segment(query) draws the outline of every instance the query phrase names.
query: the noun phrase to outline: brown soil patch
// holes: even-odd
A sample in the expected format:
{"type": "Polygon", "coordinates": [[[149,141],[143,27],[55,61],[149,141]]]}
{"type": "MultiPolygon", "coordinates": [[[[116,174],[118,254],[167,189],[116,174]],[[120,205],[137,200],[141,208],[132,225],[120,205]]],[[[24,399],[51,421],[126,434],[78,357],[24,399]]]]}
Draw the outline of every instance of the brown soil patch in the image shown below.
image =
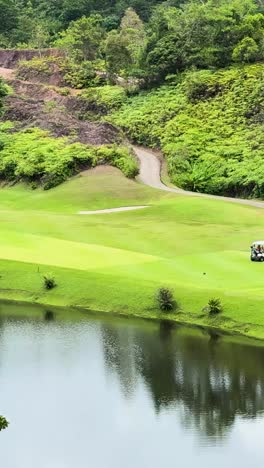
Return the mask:
{"type": "Polygon", "coordinates": [[[0,67],[0,76],[6,80],[11,80],[15,77],[15,73],[13,69],[11,69],[0,67]]]}
{"type": "MultiPolygon", "coordinates": [[[[16,51],[0,50],[0,74],[7,80],[12,87],[14,93],[5,99],[5,110],[4,120],[10,120],[16,123],[18,129],[24,129],[36,127],[46,130],[56,137],[70,137],[71,141],[78,141],[85,144],[97,145],[108,144],[121,141],[120,132],[113,126],[106,122],[98,122],[94,121],[94,116],[88,103],[78,97],[79,90],[73,90],[68,88],[68,93],[65,97],[65,90],[57,86],[53,86],[41,83],[39,77],[32,81],[26,81],[15,78],[16,73],[13,68],[20,59],[29,60],[39,55],[38,51],[16,51]],[[85,120],[89,112],[91,121],[85,120]]],[[[48,49],[41,55],[46,56],[59,56],[60,52],[55,49],[48,49]]],[[[51,82],[55,85],[60,84],[60,78],[54,72],[51,76],[51,82]]]]}
{"type": "Polygon", "coordinates": [[[24,60],[31,60],[36,57],[58,57],[63,56],[63,52],[58,49],[45,49],[40,51],[33,49],[20,50],[6,49],[0,49],[0,67],[11,68],[16,68],[19,61],[24,60]]]}
{"type": "Polygon", "coordinates": [[[118,130],[110,124],[106,123],[98,123],[78,120],[75,116],[68,113],[64,105],[52,100],[48,101],[44,100],[38,100],[14,96],[10,96],[5,100],[6,110],[3,120],[9,120],[17,122],[19,128],[29,128],[36,127],[50,131],[53,136],[60,137],[66,136],[71,138],[72,141],[78,141],[86,144],[99,145],[112,143],[120,141],[120,136],[118,130]]]}

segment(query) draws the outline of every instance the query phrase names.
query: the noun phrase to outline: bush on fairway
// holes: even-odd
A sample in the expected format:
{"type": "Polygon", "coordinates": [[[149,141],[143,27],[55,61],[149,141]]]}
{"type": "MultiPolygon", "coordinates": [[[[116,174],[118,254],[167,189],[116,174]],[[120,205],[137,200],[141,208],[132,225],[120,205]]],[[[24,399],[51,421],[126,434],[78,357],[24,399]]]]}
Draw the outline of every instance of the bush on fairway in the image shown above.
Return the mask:
{"type": "Polygon", "coordinates": [[[163,311],[171,311],[177,308],[177,304],[174,298],[173,293],[169,288],[168,288],[163,287],[158,290],[157,294],[157,298],[160,310],[163,311]]]}
{"type": "Polygon", "coordinates": [[[9,423],[8,422],[5,417],[1,416],[0,417],[0,431],[5,429],[7,428],[9,423]]]}
{"type": "Polygon", "coordinates": [[[219,298],[211,298],[208,302],[207,306],[204,309],[205,312],[209,313],[209,315],[215,315],[221,313],[223,310],[223,306],[219,298]]]}
{"type": "Polygon", "coordinates": [[[57,286],[54,278],[51,274],[46,274],[44,277],[44,285],[45,289],[50,290],[54,289],[57,286]]]}

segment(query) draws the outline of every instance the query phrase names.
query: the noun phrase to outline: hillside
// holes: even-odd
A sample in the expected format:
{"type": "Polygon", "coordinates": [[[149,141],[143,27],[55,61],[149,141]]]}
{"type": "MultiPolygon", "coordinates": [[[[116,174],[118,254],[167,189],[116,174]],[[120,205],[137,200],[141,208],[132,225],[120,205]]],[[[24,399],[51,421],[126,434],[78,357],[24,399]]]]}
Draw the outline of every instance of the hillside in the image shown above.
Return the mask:
{"type": "MultiPolygon", "coordinates": [[[[2,116],[0,126],[0,179],[3,184],[13,184],[23,181],[29,184],[31,188],[35,189],[40,186],[45,190],[49,190],[82,171],[96,166],[105,164],[117,167],[128,177],[132,178],[136,176],[138,172],[137,162],[127,147],[119,130],[109,123],[89,120],[80,120],[79,111],[85,112],[85,103],[78,101],[78,90],[69,87],[55,86],[45,82],[22,80],[17,77],[17,69],[19,57],[26,58],[29,64],[36,59],[32,57],[32,51],[21,51],[16,54],[12,51],[0,50],[0,62],[15,68],[0,68],[0,108],[2,116]],[[6,80],[8,86],[1,81],[1,76],[6,80]]],[[[48,60],[50,55],[56,60],[57,52],[50,50],[41,60],[48,60]]],[[[59,71],[55,76],[60,77],[59,71]]]]}
{"type": "MultiPolygon", "coordinates": [[[[262,133],[263,117],[264,6],[257,0],[227,0],[198,2],[194,0],[160,2],[156,0],[147,3],[140,0],[119,2],[85,0],[74,7],[64,1],[58,6],[51,0],[34,0],[32,7],[24,0],[18,3],[1,0],[2,15],[7,20],[0,29],[0,65],[11,70],[6,76],[13,90],[5,100],[6,107],[4,120],[14,122],[16,130],[35,128],[47,131],[56,138],[67,137],[69,141],[89,145],[100,145],[120,143],[123,136],[116,127],[122,128],[133,141],[160,148],[167,160],[169,173],[172,183],[186,190],[237,197],[262,198],[264,194],[262,171],[263,153],[262,133]]],[[[119,167],[130,166],[124,173],[134,176],[137,172],[136,163],[126,154],[119,167]]]]}
{"type": "Polygon", "coordinates": [[[167,160],[170,177],[174,184],[188,190],[224,195],[245,197],[264,198],[264,175],[263,171],[264,155],[264,142],[263,138],[264,122],[263,114],[264,95],[263,91],[264,73],[264,64],[256,64],[225,69],[214,72],[205,70],[185,73],[174,78],[171,83],[149,92],[143,92],[129,100],[117,111],[111,114],[110,120],[124,129],[132,140],[142,144],[161,148],[167,160]]]}

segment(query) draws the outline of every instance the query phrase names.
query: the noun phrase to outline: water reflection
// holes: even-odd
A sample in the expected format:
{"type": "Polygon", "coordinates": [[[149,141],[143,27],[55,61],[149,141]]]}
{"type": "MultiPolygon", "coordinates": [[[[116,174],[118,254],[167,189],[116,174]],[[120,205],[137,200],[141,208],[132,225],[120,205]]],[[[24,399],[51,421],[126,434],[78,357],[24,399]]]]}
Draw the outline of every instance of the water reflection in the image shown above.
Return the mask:
{"type": "Polygon", "coordinates": [[[50,310],[46,310],[45,312],[44,310],[44,320],[47,321],[54,321],[55,319],[55,314],[54,312],[50,310]]]}
{"type": "Polygon", "coordinates": [[[264,408],[264,349],[258,347],[241,345],[230,342],[217,334],[204,335],[200,332],[185,330],[181,328],[174,328],[168,324],[162,322],[159,327],[153,327],[151,331],[147,329],[119,327],[103,324],[101,328],[105,362],[109,371],[118,375],[123,392],[127,397],[131,396],[138,380],[142,378],[151,395],[155,409],[158,414],[165,410],[179,410],[181,415],[182,423],[185,427],[195,426],[203,437],[217,440],[221,440],[227,435],[237,416],[254,419],[264,408]]]}

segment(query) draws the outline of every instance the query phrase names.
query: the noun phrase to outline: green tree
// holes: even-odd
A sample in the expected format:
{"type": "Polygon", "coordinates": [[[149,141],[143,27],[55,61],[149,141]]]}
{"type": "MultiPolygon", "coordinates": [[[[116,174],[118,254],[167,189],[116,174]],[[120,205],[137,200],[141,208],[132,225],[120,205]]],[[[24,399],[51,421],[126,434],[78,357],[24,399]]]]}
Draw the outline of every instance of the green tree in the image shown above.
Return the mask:
{"type": "Polygon", "coordinates": [[[89,4],[90,2],[86,0],[78,0],[78,2],[74,2],[71,0],[63,0],[61,15],[63,20],[66,24],[72,21],[75,21],[85,15],[88,15],[90,12],[89,4]]]}
{"type": "Polygon", "coordinates": [[[106,68],[111,82],[114,76],[119,74],[123,71],[127,70],[132,64],[132,59],[129,51],[126,45],[126,42],[124,42],[117,31],[113,31],[108,34],[105,46],[105,50],[106,68]]]}
{"type": "Polygon", "coordinates": [[[167,74],[174,73],[180,70],[194,66],[198,68],[206,68],[227,66],[234,60],[241,62],[255,61],[263,58],[264,28],[264,16],[259,10],[255,0],[210,0],[199,2],[193,0],[177,8],[165,3],[157,8],[153,13],[149,26],[150,27],[146,58],[147,69],[150,79],[163,79],[167,74]]]}
{"type": "Polygon", "coordinates": [[[152,81],[158,81],[162,80],[169,74],[174,74],[183,69],[184,67],[183,57],[179,45],[179,38],[174,34],[167,34],[156,43],[154,48],[148,53],[146,61],[148,69],[148,78],[152,81]]]}
{"type": "Polygon", "coordinates": [[[110,79],[117,74],[121,74],[127,76],[133,76],[138,75],[141,61],[146,44],[146,34],[144,24],[135,11],[131,8],[126,10],[121,22],[120,30],[111,31],[108,35],[105,45],[105,54],[107,69],[110,79]]]}
{"type": "Polygon", "coordinates": [[[145,31],[144,24],[137,14],[132,8],[128,8],[125,13],[124,17],[122,18],[121,25],[120,39],[126,46],[130,54],[132,60],[134,64],[138,64],[141,57],[143,51],[146,45],[146,35],[145,31]]]}
{"type": "Polygon", "coordinates": [[[0,34],[10,33],[9,32],[16,28],[18,21],[18,11],[17,9],[15,0],[0,0],[0,12],[1,16],[0,27],[0,34]]]}
{"type": "Polygon", "coordinates": [[[56,41],[55,45],[65,50],[67,54],[73,58],[76,62],[89,61],[95,60],[99,54],[100,45],[105,36],[105,32],[102,26],[102,17],[99,15],[92,15],[89,17],[83,17],[78,20],[71,23],[67,30],[61,33],[60,38],[56,41]]]}
{"type": "Polygon", "coordinates": [[[235,62],[245,63],[254,62],[257,58],[259,55],[260,51],[258,46],[254,39],[249,37],[246,37],[241,40],[239,44],[235,47],[233,52],[232,57],[235,62]]]}

